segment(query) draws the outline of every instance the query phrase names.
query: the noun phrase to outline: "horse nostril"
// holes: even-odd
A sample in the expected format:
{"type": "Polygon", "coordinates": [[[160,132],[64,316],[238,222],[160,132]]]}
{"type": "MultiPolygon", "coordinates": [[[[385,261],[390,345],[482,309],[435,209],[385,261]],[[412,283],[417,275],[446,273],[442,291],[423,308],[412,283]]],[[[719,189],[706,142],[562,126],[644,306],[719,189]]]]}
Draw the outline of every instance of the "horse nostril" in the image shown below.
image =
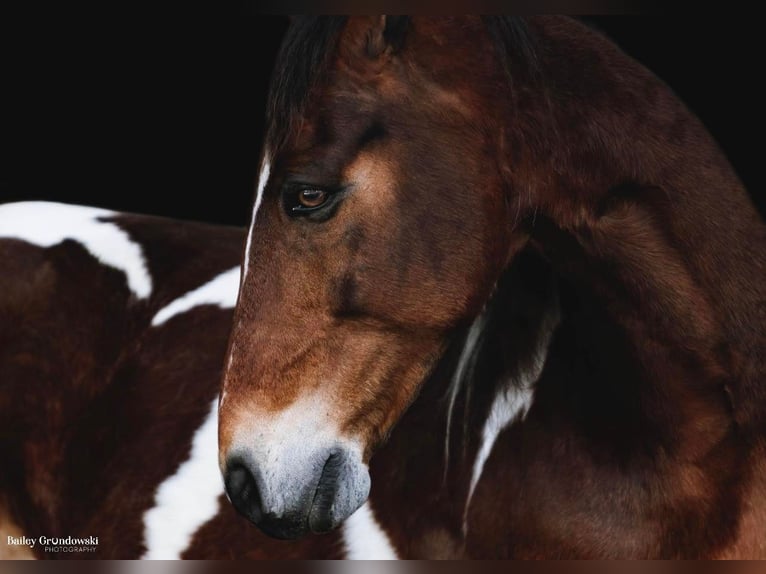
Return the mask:
{"type": "Polygon", "coordinates": [[[261,502],[255,478],[244,464],[237,462],[228,464],[225,479],[225,488],[231,502],[238,511],[256,524],[261,520],[262,514],[261,502]]]}

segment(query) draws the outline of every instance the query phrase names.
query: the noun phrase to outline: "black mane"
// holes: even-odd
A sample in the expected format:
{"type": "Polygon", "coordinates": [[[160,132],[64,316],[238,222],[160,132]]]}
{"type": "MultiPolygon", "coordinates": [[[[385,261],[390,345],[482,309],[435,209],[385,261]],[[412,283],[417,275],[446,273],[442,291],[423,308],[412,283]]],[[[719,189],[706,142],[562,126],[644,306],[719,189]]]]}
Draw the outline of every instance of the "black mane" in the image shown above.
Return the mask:
{"type": "Polygon", "coordinates": [[[273,154],[281,147],[297,127],[298,121],[303,114],[307,98],[318,78],[326,71],[330,58],[335,51],[335,46],[339,33],[348,18],[340,16],[301,16],[293,19],[284,39],[276,61],[268,95],[266,120],[267,130],[267,145],[273,154]]]}
{"type": "Polygon", "coordinates": [[[537,83],[540,78],[540,67],[538,57],[538,49],[536,40],[524,18],[512,16],[484,16],[483,20],[493,42],[498,55],[508,75],[509,79],[516,78],[537,83]]]}

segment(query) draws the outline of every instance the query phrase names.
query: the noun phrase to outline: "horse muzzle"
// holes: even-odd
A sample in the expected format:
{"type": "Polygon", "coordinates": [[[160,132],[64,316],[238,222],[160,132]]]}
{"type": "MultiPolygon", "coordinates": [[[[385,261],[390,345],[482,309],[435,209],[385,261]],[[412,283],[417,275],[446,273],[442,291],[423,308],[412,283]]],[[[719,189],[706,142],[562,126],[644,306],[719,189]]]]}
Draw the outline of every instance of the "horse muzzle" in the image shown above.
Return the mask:
{"type": "Polygon", "coordinates": [[[363,463],[358,449],[343,445],[336,445],[310,450],[305,444],[286,449],[265,445],[256,449],[234,449],[227,459],[224,474],[226,493],[237,511],[249,519],[268,535],[282,539],[296,539],[308,533],[324,533],[336,528],[365,502],[369,494],[370,480],[367,465],[363,463]]]}

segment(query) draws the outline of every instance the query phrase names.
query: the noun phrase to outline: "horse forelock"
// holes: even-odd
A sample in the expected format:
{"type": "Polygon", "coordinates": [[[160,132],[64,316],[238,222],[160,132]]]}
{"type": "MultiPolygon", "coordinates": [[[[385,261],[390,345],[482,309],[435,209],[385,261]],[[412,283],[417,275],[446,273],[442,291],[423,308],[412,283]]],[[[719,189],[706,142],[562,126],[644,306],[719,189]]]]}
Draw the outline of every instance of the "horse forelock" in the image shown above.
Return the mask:
{"type": "Polygon", "coordinates": [[[281,149],[298,128],[309,96],[314,86],[327,70],[340,32],[347,19],[341,16],[301,16],[294,19],[284,39],[276,61],[268,95],[266,120],[268,128],[266,138],[267,146],[275,153],[281,149]]]}

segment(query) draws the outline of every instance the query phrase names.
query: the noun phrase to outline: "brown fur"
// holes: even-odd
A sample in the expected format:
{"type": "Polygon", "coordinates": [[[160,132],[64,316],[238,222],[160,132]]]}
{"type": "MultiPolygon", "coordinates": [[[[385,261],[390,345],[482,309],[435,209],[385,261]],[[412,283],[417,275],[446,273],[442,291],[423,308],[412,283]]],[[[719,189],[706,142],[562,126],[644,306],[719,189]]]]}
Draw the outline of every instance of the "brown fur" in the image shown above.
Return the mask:
{"type": "MultiPolygon", "coordinates": [[[[340,427],[365,441],[372,477],[371,508],[401,557],[594,558],[766,558],[765,399],[766,230],[724,157],[704,129],[664,85],[603,38],[568,18],[530,18],[529,31],[537,39],[540,77],[513,75],[510,86],[495,46],[479,18],[412,19],[402,43],[380,49],[381,20],[362,18],[347,21],[326,74],[315,87],[290,139],[273,152],[272,176],[256,221],[250,273],[243,285],[229,350],[233,358],[221,422],[221,456],[241,421],[258,424],[312,390],[333,399],[340,427]],[[493,398],[528,365],[547,310],[558,304],[562,312],[528,414],[502,429],[466,511],[471,472],[493,398]],[[311,183],[350,186],[333,217],[323,222],[288,219],[280,203],[280,186],[290,176],[311,183]],[[472,374],[457,391],[447,465],[444,456],[447,396],[468,326],[483,309],[490,317],[472,374]]],[[[157,334],[144,330],[153,311],[237,261],[242,233],[126,220],[130,233],[155,248],[150,267],[160,289],[145,308],[130,305],[122,278],[70,244],[42,250],[19,244],[0,245],[8,267],[0,279],[0,335],[2,457],[10,471],[0,476],[11,519],[25,533],[99,534],[105,542],[99,556],[135,556],[141,552],[140,520],[158,483],[183,460],[220,377],[231,313],[210,308],[197,310],[157,334]]],[[[342,553],[337,533],[290,543],[268,540],[226,506],[197,535],[188,557],[336,556],[342,553]]]]}
{"type": "MultiPolygon", "coordinates": [[[[122,274],[100,264],[79,245],[71,240],[45,250],[16,240],[0,240],[0,254],[6,270],[0,277],[0,453],[3,469],[0,473],[0,529],[3,535],[99,537],[96,553],[46,555],[39,544],[29,553],[39,558],[138,558],[143,552],[143,514],[153,506],[156,488],[189,457],[192,435],[200,426],[218,392],[232,310],[209,306],[194,308],[153,329],[149,323],[156,312],[170,302],[238,263],[244,238],[243,230],[124,214],[116,220],[144,250],[155,288],[150,299],[140,302],[131,297],[122,274]]],[[[218,515],[197,532],[185,556],[215,558],[335,557],[341,552],[336,534],[287,547],[267,537],[240,518],[222,495],[218,515]]],[[[2,538],[0,551],[27,549],[8,546],[2,538]]]]}
{"type": "MultiPolygon", "coordinates": [[[[334,398],[338,419],[373,452],[391,431],[390,442],[373,456],[373,503],[398,548],[408,555],[431,554],[435,540],[443,541],[444,554],[508,557],[670,557],[762,556],[765,535],[762,460],[765,418],[766,230],[735,174],[702,126],[661,82],[599,35],[566,18],[532,18],[527,25],[537,44],[537,73],[507,75],[481,18],[413,18],[400,45],[380,49],[381,21],[351,17],[340,33],[334,58],[311,92],[292,136],[272,151],[272,175],[253,231],[260,240],[249,257],[253,270],[243,284],[233,335],[235,366],[227,378],[231,411],[222,410],[222,454],[227,452],[231,427],[251,413],[279,411],[310,389],[334,398]],[[461,533],[462,510],[482,422],[503,370],[523,358],[502,343],[516,327],[495,334],[505,356],[483,355],[489,376],[461,392],[456,408],[466,412],[459,468],[440,481],[443,403],[438,402],[450,378],[450,348],[484,305],[511,305],[529,286],[492,295],[497,284],[528,257],[541,258],[562,298],[563,316],[527,418],[504,430],[489,459],[468,514],[467,535],[461,533]],[[330,218],[322,222],[287,218],[280,203],[281,185],[295,177],[305,182],[350,189],[330,218]],[[369,143],[362,136],[374,123],[381,136],[369,143]]],[[[509,54],[512,69],[522,56],[509,54]]]]}

